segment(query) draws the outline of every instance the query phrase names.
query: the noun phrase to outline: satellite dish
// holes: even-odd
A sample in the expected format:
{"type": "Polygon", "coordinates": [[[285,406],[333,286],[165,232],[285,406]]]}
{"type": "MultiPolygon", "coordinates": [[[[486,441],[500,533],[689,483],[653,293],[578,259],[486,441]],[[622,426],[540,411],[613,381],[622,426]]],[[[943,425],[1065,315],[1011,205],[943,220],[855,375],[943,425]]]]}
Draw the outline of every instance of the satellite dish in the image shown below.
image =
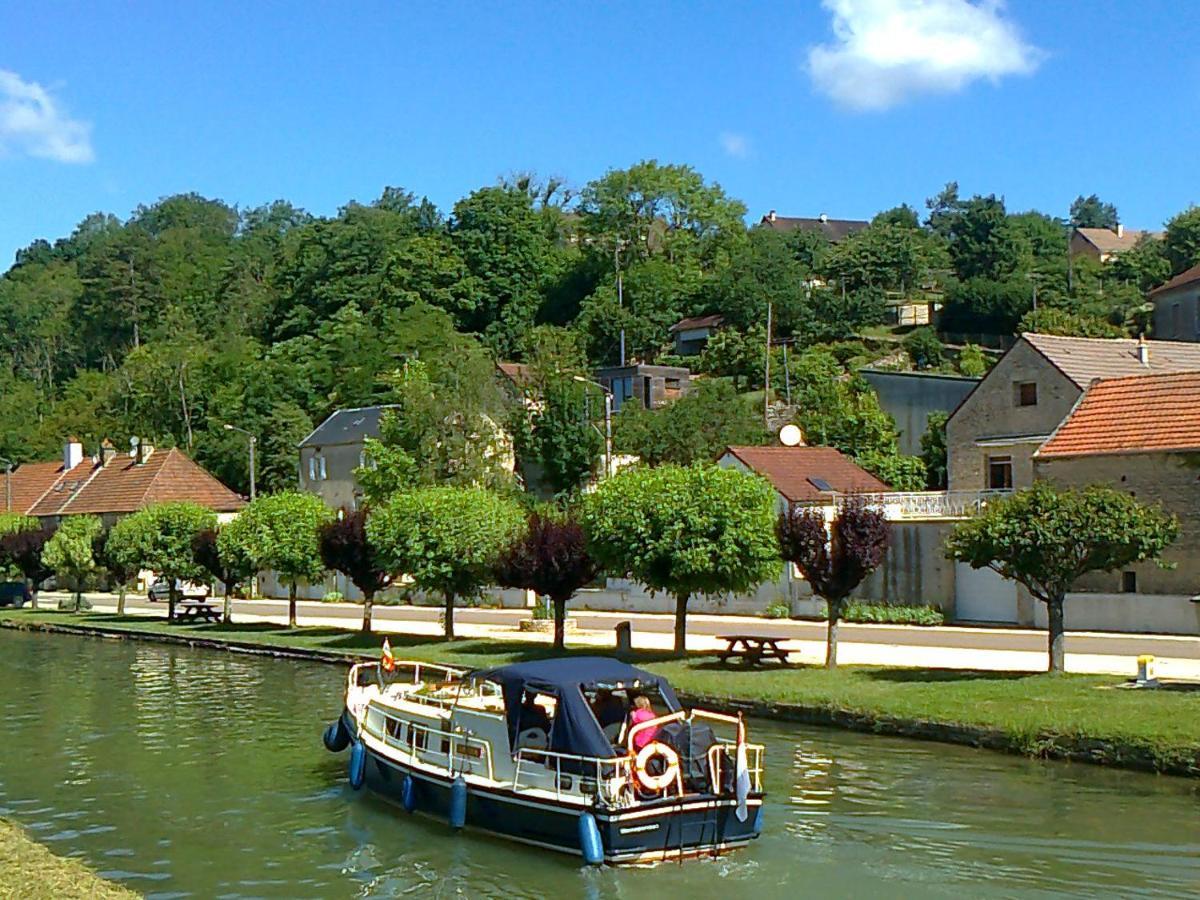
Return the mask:
{"type": "Polygon", "coordinates": [[[803,441],[802,433],[800,428],[793,424],[787,424],[779,431],[779,441],[785,446],[792,447],[801,445],[803,441]]]}

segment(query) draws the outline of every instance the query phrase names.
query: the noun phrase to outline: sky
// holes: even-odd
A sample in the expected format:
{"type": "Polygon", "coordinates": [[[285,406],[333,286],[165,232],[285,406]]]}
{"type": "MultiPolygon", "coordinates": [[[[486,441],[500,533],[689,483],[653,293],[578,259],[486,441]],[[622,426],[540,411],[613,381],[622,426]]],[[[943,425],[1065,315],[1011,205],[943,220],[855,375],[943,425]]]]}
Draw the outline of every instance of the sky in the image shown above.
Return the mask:
{"type": "Polygon", "coordinates": [[[1200,5],[1169,0],[834,0],[727,2],[370,2],[339,4],[306,0],[189,4],[5,0],[0,6],[0,269],[34,239],[62,237],[94,210],[126,217],[140,204],[189,190],[247,208],[283,197],[316,214],[331,214],[349,200],[371,201],[388,185],[401,186],[449,210],[458,197],[516,171],[562,176],[573,186],[643,159],[690,164],[748,205],[750,222],[774,208],[781,215],[863,218],[904,201],[918,207],[952,179],[964,194],[997,193],[1015,210],[1034,208],[1064,217],[1074,196],[1094,193],[1115,204],[1129,228],[1154,228],[1199,199],[1200,5]]]}

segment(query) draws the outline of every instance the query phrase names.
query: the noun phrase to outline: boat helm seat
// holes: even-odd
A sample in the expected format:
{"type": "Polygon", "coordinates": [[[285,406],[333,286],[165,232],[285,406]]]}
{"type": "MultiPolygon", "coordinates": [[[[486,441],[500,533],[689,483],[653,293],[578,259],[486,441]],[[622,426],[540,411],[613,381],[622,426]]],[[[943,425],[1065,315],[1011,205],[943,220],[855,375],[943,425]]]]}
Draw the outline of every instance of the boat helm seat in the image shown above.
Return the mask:
{"type": "Polygon", "coordinates": [[[538,728],[527,728],[518,733],[515,750],[523,749],[546,750],[549,745],[549,739],[548,734],[544,729],[538,728]]]}

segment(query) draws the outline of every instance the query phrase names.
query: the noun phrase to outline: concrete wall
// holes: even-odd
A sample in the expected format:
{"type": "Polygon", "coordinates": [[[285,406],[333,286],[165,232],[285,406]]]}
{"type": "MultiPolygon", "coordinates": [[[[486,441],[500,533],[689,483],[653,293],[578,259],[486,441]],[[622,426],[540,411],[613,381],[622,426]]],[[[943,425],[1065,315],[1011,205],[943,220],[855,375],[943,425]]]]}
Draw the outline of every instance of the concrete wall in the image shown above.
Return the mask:
{"type": "Polygon", "coordinates": [[[895,421],[899,435],[900,453],[918,455],[922,452],[920,442],[927,426],[929,413],[940,411],[948,414],[956,409],[965,397],[973,390],[979,379],[956,376],[877,371],[864,368],[861,373],[877,394],[880,405],[895,421]]]}
{"type": "Polygon", "coordinates": [[[944,542],[956,523],[952,522],[893,522],[891,526],[891,541],[883,565],[869,576],[853,594],[855,599],[886,604],[937,606],[949,618],[954,616],[955,576],[954,563],[944,557],[944,542]]]}
{"type": "MultiPolygon", "coordinates": [[[[1200,604],[1183,595],[1110,594],[1082,592],[1068,594],[1064,609],[1065,628],[1069,631],[1105,631],[1181,635],[1200,635],[1200,604]]],[[[1038,601],[1033,608],[1032,624],[1039,628],[1047,628],[1046,606],[1038,601]]]]}
{"type": "Polygon", "coordinates": [[[1037,438],[1050,434],[1071,410],[1082,391],[1024,340],[1019,342],[999,361],[947,422],[947,453],[950,490],[978,490],[988,488],[988,457],[1003,455],[1011,456],[1013,465],[1013,488],[1029,487],[1034,482],[1032,455],[1042,441],[1037,438]],[[1037,405],[1020,407],[1017,402],[1017,384],[1034,381],[1038,387],[1037,405]]]}
{"type": "Polygon", "coordinates": [[[1154,299],[1153,334],[1156,339],[1183,341],[1200,342],[1200,284],[1192,284],[1156,295],[1154,299]]]}

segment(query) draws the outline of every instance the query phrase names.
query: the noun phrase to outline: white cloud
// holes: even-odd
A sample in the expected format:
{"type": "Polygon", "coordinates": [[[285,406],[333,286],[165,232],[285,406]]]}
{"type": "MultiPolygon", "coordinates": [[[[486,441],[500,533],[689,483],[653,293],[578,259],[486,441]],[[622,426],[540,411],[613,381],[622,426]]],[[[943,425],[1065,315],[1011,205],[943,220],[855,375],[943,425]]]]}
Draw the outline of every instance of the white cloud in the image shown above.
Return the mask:
{"type": "Polygon", "coordinates": [[[1030,73],[1038,66],[1043,52],[1025,42],[1012,22],[1005,18],[1002,0],[823,0],[823,6],[833,14],[834,42],[810,48],[807,67],[816,87],[842,105],[858,110],[883,110],[918,94],[955,92],[981,77],[994,82],[1007,75],[1030,73]]]}
{"type": "Polygon", "coordinates": [[[35,82],[26,82],[14,72],[0,69],[0,155],[7,153],[21,154],[68,163],[88,163],[95,158],[90,138],[91,124],[67,116],[47,89],[35,82]]]}
{"type": "Polygon", "coordinates": [[[743,160],[749,156],[751,146],[749,138],[744,135],[732,132],[722,132],[719,136],[719,143],[726,154],[731,157],[743,160]]]}

